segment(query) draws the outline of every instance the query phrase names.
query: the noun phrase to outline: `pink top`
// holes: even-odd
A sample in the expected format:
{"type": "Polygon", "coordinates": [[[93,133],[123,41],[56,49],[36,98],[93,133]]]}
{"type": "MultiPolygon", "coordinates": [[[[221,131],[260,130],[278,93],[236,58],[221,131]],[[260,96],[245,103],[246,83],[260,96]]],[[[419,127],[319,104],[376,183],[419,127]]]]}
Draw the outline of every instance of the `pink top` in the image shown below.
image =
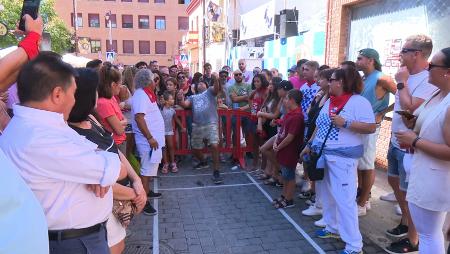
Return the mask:
{"type": "Polygon", "coordinates": [[[99,98],[97,104],[97,112],[101,119],[101,123],[107,131],[113,133],[113,138],[116,144],[119,145],[123,143],[126,139],[126,134],[124,133],[121,135],[117,135],[113,130],[110,125],[106,120],[106,118],[115,115],[119,120],[120,121],[124,120],[124,117],[117,101],[114,96],[110,99],[104,98],[99,98]]]}
{"type": "Polygon", "coordinates": [[[289,80],[293,85],[294,88],[298,90],[299,90],[301,86],[307,82],[306,80],[302,79],[301,80],[298,76],[294,76],[290,78],[289,79],[289,80]]]}

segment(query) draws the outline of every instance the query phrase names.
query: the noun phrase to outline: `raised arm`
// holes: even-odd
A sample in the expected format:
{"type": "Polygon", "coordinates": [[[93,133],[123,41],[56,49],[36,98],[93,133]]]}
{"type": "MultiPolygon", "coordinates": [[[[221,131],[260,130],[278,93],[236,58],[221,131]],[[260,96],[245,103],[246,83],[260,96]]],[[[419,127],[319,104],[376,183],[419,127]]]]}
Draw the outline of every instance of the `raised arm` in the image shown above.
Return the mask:
{"type": "Polygon", "coordinates": [[[43,29],[43,22],[40,16],[35,21],[30,15],[24,15],[25,23],[26,36],[19,45],[17,49],[0,59],[0,92],[7,90],[17,79],[20,70],[24,64],[28,62],[28,60],[37,55],[38,51],[38,45],[43,29]]]}

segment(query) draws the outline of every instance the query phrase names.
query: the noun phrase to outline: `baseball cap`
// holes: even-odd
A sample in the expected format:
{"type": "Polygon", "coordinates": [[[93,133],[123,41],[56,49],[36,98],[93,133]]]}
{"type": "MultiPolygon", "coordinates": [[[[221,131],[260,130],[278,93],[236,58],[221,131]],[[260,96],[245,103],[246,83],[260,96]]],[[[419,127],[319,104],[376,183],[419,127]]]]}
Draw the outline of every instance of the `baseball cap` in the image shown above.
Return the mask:
{"type": "Polygon", "coordinates": [[[218,73],[220,74],[224,73],[228,75],[229,74],[228,71],[227,71],[223,69],[218,73]]]}
{"type": "Polygon", "coordinates": [[[297,65],[293,65],[293,67],[292,65],[290,69],[288,69],[288,72],[296,72],[297,70],[297,65]]]}
{"type": "Polygon", "coordinates": [[[374,60],[377,64],[381,66],[381,63],[379,58],[379,54],[375,49],[369,48],[364,48],[366,49],[361,49],[358,53],[363,56],[374,59],[374,60]]]}
{"type": "Polygon", "coordinates": [[[281,82],[277,84],[277,89],[284,89],[282,90],[288,91],[293,89],[293,86],[291,82],[286,80],[285,80],[281,81],[281,82]]]}

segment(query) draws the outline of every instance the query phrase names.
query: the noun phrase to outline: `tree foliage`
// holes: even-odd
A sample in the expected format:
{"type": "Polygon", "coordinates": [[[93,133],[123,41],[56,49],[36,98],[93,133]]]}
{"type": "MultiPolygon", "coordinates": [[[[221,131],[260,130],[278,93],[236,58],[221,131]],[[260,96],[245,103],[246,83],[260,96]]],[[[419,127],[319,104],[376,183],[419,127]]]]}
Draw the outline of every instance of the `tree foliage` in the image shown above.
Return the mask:
{"type": "MultiPolygon", "coordinates": [[[[40,13],[44,21],[44,31],[50,33],[51,39],[52,50],[58,53],[64,53],[71,49],[71,41],[70,43],[71,34],[61,19],[57,15],[54,8],[54,0],[41,0],[40,13]]],[[[6,24],[9,30],[14,30],[18,23],[21,11],[23,0],[0,0],[0,3],[4,6],[4,10],[0,14],[0,21],[6,24]]],[[[0,47],[2,48],[17,45],[19,39],[14,34],[10,33],[7,36],[0,38],[0,47]]]]}

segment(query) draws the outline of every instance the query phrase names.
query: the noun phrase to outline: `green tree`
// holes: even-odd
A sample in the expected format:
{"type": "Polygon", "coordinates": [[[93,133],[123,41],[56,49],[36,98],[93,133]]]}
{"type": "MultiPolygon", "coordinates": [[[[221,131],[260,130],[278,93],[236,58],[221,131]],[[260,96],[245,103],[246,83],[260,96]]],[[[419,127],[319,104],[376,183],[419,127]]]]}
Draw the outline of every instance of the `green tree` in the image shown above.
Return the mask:
{"type": "MultiPolygon", "coordinates": [[[[41,0],[40,13],[44,21],[44,31],[50,33],[51,39],[52,50],[58,53],[63,53],[69,51],[72,47],[70,39],[71,39],[71,33],[66,27],[64,23],[57,15],[54,8],[54,0],[41,0]]],[[[0,21],[6,24],[9,30],[14,30],[18,22],[21,11],[23,0],[0,0],[0,3],[4,6],[4,10],[0,14],[0,21]]],[[[0,47],[2,48],[17,45],[18,39],[13,34],[9,33],[7,36],[0,38],[0,47]]]]}

